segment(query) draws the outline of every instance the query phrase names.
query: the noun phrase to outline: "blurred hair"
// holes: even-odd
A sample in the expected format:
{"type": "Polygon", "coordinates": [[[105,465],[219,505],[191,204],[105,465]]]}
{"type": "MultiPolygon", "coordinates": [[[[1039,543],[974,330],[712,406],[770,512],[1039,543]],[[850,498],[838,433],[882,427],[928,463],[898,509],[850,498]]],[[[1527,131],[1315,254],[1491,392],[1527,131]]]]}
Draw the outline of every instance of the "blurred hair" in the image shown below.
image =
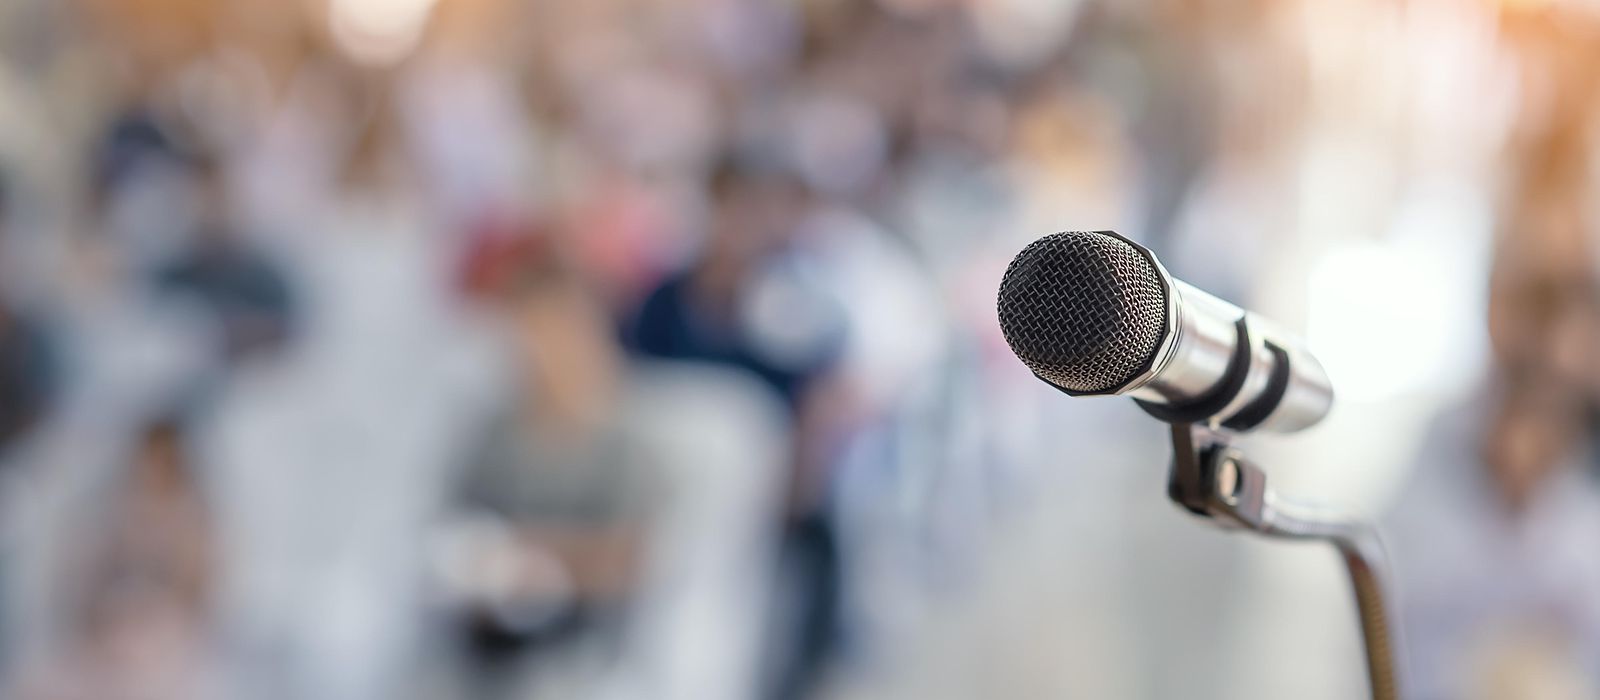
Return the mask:
{"type": "Polygon", "coordinates": [[[154,161],[163,159],[181,163],[192,156],[174,135],[170,127],[145,110],[134,108],[119,112],[108,125],[93,152],[90,188],[96,202],[102,202],[106,196],[117,189],[142,166],[154,161]]]}
{"type": "Polygon", "coordinates": [[[185,482],[195,477],[188,456],[191,419],[184,409],[168,409],[156,413],[141,425],[134,437],[134,448],[137,461],[134,468],[147,471],[146,475],[168,484],[185,482]]]}
{"type": "Polygon", "coordinates": [[[736,149],[729,149],[720,154],[713,162],[707,180],[707,190],[713,200],[719,202],[724,201],[745,186],[768,186],[799,193],[809,192],[809,188],[801,176],[790,166],[779,159],[768,155],[756,155],[736,149]]]}
{"type": "Polygon", "coordinates": [[[184,427],[186,422],[177,412],[163,412],[144,424],[140,431],[139,439],[142,444],[161,443],[175,443],[181,440],[186,431],[184,427]]]}

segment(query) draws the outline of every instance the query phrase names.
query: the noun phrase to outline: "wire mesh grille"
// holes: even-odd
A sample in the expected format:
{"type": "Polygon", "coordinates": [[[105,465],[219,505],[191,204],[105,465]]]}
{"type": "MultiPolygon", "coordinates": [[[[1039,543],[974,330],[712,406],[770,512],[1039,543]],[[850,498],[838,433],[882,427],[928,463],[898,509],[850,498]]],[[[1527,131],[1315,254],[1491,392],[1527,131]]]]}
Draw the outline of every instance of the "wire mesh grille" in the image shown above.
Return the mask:
{"type": "Polygon", "coordinates": [[[1049,382],[1073,392],[1098,393],[1116,389],[1138,375],[1156,353],[1166,330],[1166,293],[1154,264],[1129,243],[1105,233],[1075,231],[1053,234],[1035,241],[1018,254],[1006,271],[998,296],[999,323],[1010,346],[1029,368],[1049,382]]]}

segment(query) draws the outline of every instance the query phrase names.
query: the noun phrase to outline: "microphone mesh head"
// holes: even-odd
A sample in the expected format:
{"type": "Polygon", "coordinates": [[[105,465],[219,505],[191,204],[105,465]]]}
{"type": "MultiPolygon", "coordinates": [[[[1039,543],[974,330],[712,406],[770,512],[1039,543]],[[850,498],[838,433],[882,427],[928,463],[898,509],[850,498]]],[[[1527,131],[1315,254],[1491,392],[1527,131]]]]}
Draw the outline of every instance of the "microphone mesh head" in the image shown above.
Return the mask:
{"type": "Polygon", "coordinates": [[[1074,393],[1103,393],[1117,389],[1147,369],[1165,335],[1167,323],[1167,292],[1156,267],[1146,255],[1121,238],[1103,233],[1074,231],[1054,234],[1035,241],[1018,254],[1005,273],[997,299],[1000,325],[1012,350],[1035,373],[1049,382],[1074,393]]]}

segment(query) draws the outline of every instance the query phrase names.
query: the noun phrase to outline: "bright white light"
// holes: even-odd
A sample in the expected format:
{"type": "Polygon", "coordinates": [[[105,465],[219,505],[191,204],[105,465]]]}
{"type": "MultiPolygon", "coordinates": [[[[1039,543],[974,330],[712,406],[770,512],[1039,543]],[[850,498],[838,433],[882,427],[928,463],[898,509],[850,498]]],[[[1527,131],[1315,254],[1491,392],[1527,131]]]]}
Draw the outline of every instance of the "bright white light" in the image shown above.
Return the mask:
{"type": "Polygon", "coordinates": [[[391,64],[405,57],[416,48],[437,0],[330,0],[329,11],[330,28],[339,46],[357,60],[371,64],[391,64]]]}
{"type": "Polygon", "coordinates": [[[1449,384],[1461,382],[1462,366],[1471,364],[1475,344],[1463,342],[1462,321],[1477,311],[1445,254],[1390,244],[1364,243],[1328,254],[1316,263],[1310,275],[1310,311],[1307,340],[1327,369],[1342,398],[1360,402],[1376,401],[1418,391],[1449,388],[1449,384]]]}
{"type": "Polygon", "coordinates": [[[969,9],[973,12],[973,24],[984,49],[995,58],[1010,66],[1031,67],[1048,58],[1052,49],[1060,44],[1063,38],[1071,29],[1084,4],[1081,0],[989,0],[971,4],[969,9]]]}
{"type": "Polygon", "coordinates": [[[1397,340],[1418,333],[1417,323],[1427,324],[1415,305],[1396,303],[1412,285],[1402,260],[1377,245],[1367,244],[1331,253],[1317,262],[1310,276],[1310,310],[1308,338],[1341,393],[1355,400],[1380,398],[1399,384],[1409,384],[1425,368],[1414,353],[1396,353],[1397,340]]]}

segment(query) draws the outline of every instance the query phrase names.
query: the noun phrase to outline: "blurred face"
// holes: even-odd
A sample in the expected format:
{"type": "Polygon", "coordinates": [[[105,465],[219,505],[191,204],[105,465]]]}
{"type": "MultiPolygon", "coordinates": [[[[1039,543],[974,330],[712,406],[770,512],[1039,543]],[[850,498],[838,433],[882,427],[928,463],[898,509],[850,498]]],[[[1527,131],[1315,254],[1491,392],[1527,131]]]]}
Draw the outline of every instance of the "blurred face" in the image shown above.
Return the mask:
{"type": "Polygon", "coordinates": [[[1489,430],[1486,459],[1492,481],[1508,506],[1515,512],[1526,507],[1540,484],[1561,465],[1575,441],[1578,413],[1564,398],[1565,389],[1556,385],[1525,384],[1509,389],[1489,430]]]}
{"type": "Polygon", "coordinates": [[[1540,373],[1585,393],[1591,401],[1600,400],[1600,369],[1592,359],[1600,356],[1600,301],[1596,301],[1596,292],[1583,276],[1550,274],[1538,277],[1525,273],[1518,279],[1499,279],[1490,301],[1490,331],[1499,362],[1517,373],[1540,373]]]}
{"type": "Polygon", "coordinates": [[[155,490],[165,491],[182,489],[185,485],[184,462],[182,438],[176,431],[162,428],[152,431],[145,439],[140,449],[138,478],[147,486],[155,490]]]}
{"type": "Polygon", "coordinates": [[[786,181],[763,179],[752,181],[739,181],[730,185],[721,196],[704,258],[695,278],[701,290],[719,300],[729,300],[736,294],[740,281],[751,266],[780,247],[797,224],[804,211],[804,198],[797,185],[786,181]]]}

